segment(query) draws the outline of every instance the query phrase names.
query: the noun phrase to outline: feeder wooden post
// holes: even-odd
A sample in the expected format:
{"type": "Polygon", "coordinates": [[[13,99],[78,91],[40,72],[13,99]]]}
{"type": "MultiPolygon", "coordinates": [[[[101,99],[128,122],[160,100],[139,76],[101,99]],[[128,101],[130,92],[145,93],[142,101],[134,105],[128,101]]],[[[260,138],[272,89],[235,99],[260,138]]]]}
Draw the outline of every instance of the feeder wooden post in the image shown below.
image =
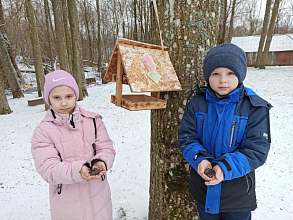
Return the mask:
{"type": "Polygon", "coordinates": [[[117,69],[116,86],[116,90],[115,101],[115,105],[121,107],[122,93],[122,81],[123,69],[122,62],[120,54],[118,54],[117,65],[117,69]]]}

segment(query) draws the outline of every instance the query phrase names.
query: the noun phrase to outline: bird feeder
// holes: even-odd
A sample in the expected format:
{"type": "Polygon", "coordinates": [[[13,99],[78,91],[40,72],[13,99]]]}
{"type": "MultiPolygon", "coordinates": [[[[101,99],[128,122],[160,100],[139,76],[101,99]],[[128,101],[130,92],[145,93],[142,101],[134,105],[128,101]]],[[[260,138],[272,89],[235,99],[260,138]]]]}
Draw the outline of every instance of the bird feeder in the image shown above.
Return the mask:
{"type": "Polygon", "coordinates": [[[166,47],[159,46],[135,41],[122,38],[118,38],[117,42],[114,48],[111,58],[104,80],[116,82],[116,94],[111,96],[111,102],[117,106],[133,111],[139,110],[162,109],[166,108],[167,101],[159,99],[160,92],[165,91],[178,91],[182,90],[181,86],[171,61],[166,47]],[[132,93],[137,93],[152,92],[153,96],[141,95],[122,95],[122,84],[128,84],[132,93]]]}

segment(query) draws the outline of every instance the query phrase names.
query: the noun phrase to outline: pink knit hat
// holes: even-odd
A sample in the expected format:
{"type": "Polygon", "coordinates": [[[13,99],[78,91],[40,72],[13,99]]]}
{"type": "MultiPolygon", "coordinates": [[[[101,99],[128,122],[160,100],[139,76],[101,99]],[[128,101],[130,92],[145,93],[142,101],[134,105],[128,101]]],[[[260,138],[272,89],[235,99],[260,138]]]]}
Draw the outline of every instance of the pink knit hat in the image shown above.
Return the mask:
{"type": "Polygon", "coordinates": [[[44,95],[44,96],[46,103],[50,105],[49,102],[49,95],[51,90],[56,87],[61,86],[67,86],[74,90],[76,96],[76,100],[78,100],[79,96],[79,89],[77,84],[73,76],[69,73],[65,71],[61,70],[57,70],[55,71],[54,71],[45,75],[44,95]]]}

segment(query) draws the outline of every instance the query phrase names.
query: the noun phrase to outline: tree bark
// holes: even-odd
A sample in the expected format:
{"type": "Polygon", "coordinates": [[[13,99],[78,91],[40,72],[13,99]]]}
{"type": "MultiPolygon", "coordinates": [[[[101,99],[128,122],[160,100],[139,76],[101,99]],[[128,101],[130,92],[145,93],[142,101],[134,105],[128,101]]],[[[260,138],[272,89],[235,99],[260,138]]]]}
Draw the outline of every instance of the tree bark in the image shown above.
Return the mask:
{"type": "Polygon", "coordinates": [[[262,30],[260,39],[258,48],[257,57],[255,64],[255,68],[258,68],[259,66],[260,61],[262,56],[263,48],[265,40],[267,33],[268,26],[269,22],[270,14],[271,4],[271,0],[267,0],[266,4],[266,8],[264,18],[262,30]]]}
{"type": "Polygon", "coordinates": [[[63,18],[62,4],[62,0],[51,0],[53,8],[54,18],[55,25],[56,39],[57,51],[58,55],[58,59],[60,67],[60,69],[70,72],[69,64],[66,45],[66,39],[64,27],[63,18]]]}
{"type": "Polygon", "coordinates": [[[82,51],[80,34],[79,30],[79,26],[77,8],[76,0],[67,0],[69,16],[70,27],[71,33],[72,46],[73,56],[73,75],[79,87],[79,100],[83,100],[83,97],[88,95],[86,90],[84,74],[83,70],[83,66],[82,51]]]}
{"type": "Polygon", "coordinates": [[[41,54],[41,49],[40,47],[38,33],[35,18],[34,8],[33,8],[31,0],[25,0],[27,19],[28,19],[30,34],[31,43],[33,51],[33,54],[35,69],[36,78],[38,86],[38,93],[39,97],[42,97],[42,93],[44,85],[45,80],[44,75],[42,59],[41,54]]]}
{"type": "Polygon", "coordinates": [[[54,62],[53,49],[53,39],[51,30],[50,25],[50,21],[51,19],[49,5],[48,0],[44,0],[45,17],[46,25],[46,29],[48,44],[47,49],[48,47],[50,63],[51,67],[51,71],[55,70],[54,69],[54,62]]]}
{"type": "Polygon", "coordinates": [[[147,6],[146,5],[142,5],[142,0],[139,0],[139,11],[140,27],[140,41],[144,41],[145,40],[143,36],[144,36],[144,26],[143,22],[144,24],[143,19],[143,8],[147,6]]]}
{"type": "Polygon", "coordinates": [[[100,11],[99,0],[96,0],[97,16],[98,21],[97,32],[97,41],[98,57],[98,71],[101,72],[101,32],[100,25],[101,27],[100,11]]]}
{"type": "Polygon", "coordinates": [[[263,52],[263,56],[262,56],[260,64],[259,69],[265,69],[265,65],[266,67],[269,51],[270,46],[272,39],[272,35],[273,37],[275,23],[278,12],[279,6],[281,0],[275,0],[271,18],[269,27],[266,40],[265,47],[263,52]]]}
{"type": "Polygon", "coordinates": [[[1,65],[0,67],[0,115],[6,114],[10,114],[12,112],[9,106],[5,92],[3,80],[3,75],[4,77],[3,71],[1,65]]]}
{"type": "Polygon", "coordinates": [[[136,41],[138,41],[138,35],[137,30],[138,32],[137,27],[137,0],[134,0],[133,3],[134,19],[134,26],[133,39],[136,41]]]}
{"type": "Polygon", "coordinates": [[[221,5],[220,6],[220,17],[219,22],[218,39],[218,44],[223,44],[225,41],[225,33],[226,25],[227,9],[227,0],[220,0],[221,5]]]}
{"type": "Polygon", "coordinates": [[[72,57],[73,55],[72,53],[71,38],[70,30],[68,24],[68,11],[67,2],[66,0],[62,0],[62,4],[63,18],[64,28],[66,43],[66,49],[68,58],[68,62],[70,73],[73,71],[72,57]]]}
{"type": "Polygon", "coordinates": [[[94,59],[93,56],[93,50],[92,46],[93,48],[92,39],[90,33],[88,17],[88,14],[86,0],[84,0],[83,3],[85,15],[85,24],[88,40],[89,47],[90,59],[90,63],[89,61],[90,66],[93,66],[94,59]]]}
{"type": "MultiPolygon", "coordinates": [[[[20,84],[22,81],[22,77],[19,69],[16,62],[15,57],[13,53],[13,49],[12,48],[9,40],[7,35],[6,24],[5,22],[3,9],[2,5],[2,1],[0,0],[0,33],[3,35],[6,46],[6,48],[10,57],[12,63],[15,69],[17,78],[20,84]]],[[[5,76],[3,79],[4,87],[9,87],[9,84],[5,76]]]]}
{"type": "Polygon", "coordinates": [[[6,46],[2,33],[0,31],[0,66],[1,66],[7,80],[13,96],[13,98],[17,98],[24,97],[19,83],[16,76],[16,71],[12,63],[8,52],[6,46]]]}
{"type": "Polygon", "coordinates": [[[236,4],[236,0],[233,0],[232,5],[231,13],[230,24],[229,29],[228,38],[227,42],[230,43],[231,43],[233,33],[234,27],[234,20],[235,10],[236,4]]]}
{"type": "MultiPolygon", "coordinates": [[[[174,1],[166,1],[161,0],[157,1],[164,43],[168,47],[169,54],[183,90],[180,92],[161,92],[160,97],[168,102],[166,109],[151,111],[151,164],[149,214],[149,220],[190,219],[198,219],[196,204],[189,193],[188,189],[189,171],[189,165],[184,159],[178,148],[177,137],[178,132],[188,97],[192,89],[196,87],[197,83],[201,84],[204,82],[202,73],[203,61],[208,49],[215,45],[217,41],[217,1],[211,1],[200,4],[195,0],[187,1],[179,1],[174,4],[174,1]]],[[[156,17],[152,12],[152,34],[154,43],[160,45],[159,35],[157,27],[156,17]]],[[[152,6],[150,7],[153,12],[152,6]]]]}

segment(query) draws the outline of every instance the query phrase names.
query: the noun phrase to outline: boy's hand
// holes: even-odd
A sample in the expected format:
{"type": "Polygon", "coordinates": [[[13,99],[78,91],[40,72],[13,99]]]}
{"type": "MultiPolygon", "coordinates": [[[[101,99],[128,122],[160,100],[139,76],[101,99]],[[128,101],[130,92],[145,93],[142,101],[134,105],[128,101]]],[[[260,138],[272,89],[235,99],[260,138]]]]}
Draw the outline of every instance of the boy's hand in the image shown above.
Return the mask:
{"type": "Polygon", "coordinates": [[[94,176],[90,176],[89,172],[89,168],[87,166],[83,165],[80,171],[81,177],[85,180],[90,181],[95,180],[101,178],[99,175],[94,176]]]}
{"type": "Polygon", "coordinates": [[[204,171],[208,168],[212,169],[212,166],[210,162],[206,159],[203,160],[199,163],[197,171],[200,176],[205,180],[207,181],[211,181],[213,179],[211,178],[210,178],[206,175],[205,175],[204,171]]]}
{"type": "Polygon", "coordinates": [[[205,183],[207,186],[210,185],[215,185],[221,182],[222,180],[223,182],[224,176],[223,172],[220,166],[219,165],[215,165],[213,168],[214,172],[215,170],[215,175],[213,177],[210,181],[206,181],[205,183]]]}

